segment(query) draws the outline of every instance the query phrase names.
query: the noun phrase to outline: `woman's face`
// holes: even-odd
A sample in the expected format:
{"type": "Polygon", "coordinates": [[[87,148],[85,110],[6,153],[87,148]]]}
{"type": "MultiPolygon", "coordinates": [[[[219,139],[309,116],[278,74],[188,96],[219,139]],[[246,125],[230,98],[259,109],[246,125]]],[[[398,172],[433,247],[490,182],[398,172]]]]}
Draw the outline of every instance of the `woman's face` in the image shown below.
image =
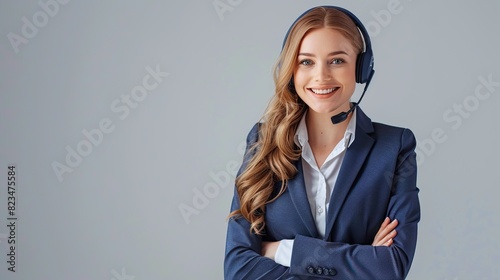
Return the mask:
{"type": "Polygon", "coordinates": [[[355,73],[357,53],[349,40],[344,37],[339,31],[329,28],[323,28],[310,31],[303,39],[300,46],[296,69],[294,73],[294,80],[295,88],[300,98],[308,105],[310,109],[317,113],[333,115],[350,109],[350,99],[355,89],[355,73]]]}

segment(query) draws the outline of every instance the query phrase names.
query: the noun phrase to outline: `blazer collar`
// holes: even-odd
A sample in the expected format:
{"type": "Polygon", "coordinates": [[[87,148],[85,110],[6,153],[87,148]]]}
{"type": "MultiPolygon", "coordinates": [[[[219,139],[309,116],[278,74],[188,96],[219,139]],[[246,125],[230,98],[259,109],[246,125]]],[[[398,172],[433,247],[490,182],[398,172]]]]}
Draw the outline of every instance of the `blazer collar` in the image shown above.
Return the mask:
{"type": "Polygon", "coordinates": [[[290,195],[292,201],[302,221],[305,225],[309,232],[311,237],[318,238],[319,234],[316,227],[307,196],[303,174],[302,164],[302,160],[303,159],[299,158],[296,163],[297,171],[298,171],[296,176],[287,182],[287,188],[290,195]]]}
{"type": "Polygon", "coordinates": [[[329,239],[331,231],[343,204],[355,179],[356,179],[375,141],[371,134],[373,133],[374,129],[371,120],[363,112],[359,106],[356,110],[357,123],[356,126],[356,136],[354,141],[347,150],[333,191],[329,205],[326,227],[325,239],[329,239]]]}
{"type": "Polygon", "coordinates": [[[356,133],[360,130],[363,131],[359,133],[363,133],[370,134],[374,132],[374,128],[371,119],[364,113],[360,107],[361,106],[357,106],[356,110],[357,124],[357,128],[356,133]]]}
{"type": "MultiPolygon", "coordinates": [[[[332,228],[344,201],[348,194],[350,189],[374,143],[374,139],[370,135],[374,130],[371,120],[364,113],[359,106],[355,109],[356,115],[356,134],[355,139],[349,147],[346,152],[335,187],[332,194],[327,217],[325,239],[329,238],[332,228]]],[[[298,171],[296,176],[288,181],[287,189],[290,194],[291,199],[302,221],[308,229],[311,237],[318,238],[319,236],[310,208],[305,187],[302,164],[302,158],[296,161],[296,166],[298,171]]]]}

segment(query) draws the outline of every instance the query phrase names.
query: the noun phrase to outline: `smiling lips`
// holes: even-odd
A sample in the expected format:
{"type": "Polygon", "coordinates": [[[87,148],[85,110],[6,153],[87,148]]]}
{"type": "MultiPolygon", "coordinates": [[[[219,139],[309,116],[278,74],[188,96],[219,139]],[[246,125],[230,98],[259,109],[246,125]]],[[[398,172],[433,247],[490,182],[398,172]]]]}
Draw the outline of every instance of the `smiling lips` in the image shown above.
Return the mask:
{"type": "Polygon", "coordinates": [[[320,95],[327,95],[332,93],[336,91],[340,87],[332,87],[334,88],[320,89],[309,88],[309,90],[315,94],[320,95]]]}

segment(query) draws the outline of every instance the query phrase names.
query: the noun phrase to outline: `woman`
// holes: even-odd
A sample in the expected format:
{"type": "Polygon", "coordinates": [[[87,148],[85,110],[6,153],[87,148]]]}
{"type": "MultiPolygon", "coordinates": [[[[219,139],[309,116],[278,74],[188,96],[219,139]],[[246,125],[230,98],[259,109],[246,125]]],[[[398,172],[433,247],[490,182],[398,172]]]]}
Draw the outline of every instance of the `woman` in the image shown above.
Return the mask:
{"type": "Polygon", "coordinates": [[[420,215],[416,174],[415,138],[410,130],[372,122],[355,103],[350,101],[357,83],[366,83],[365,90],[373,74],[373,56],[367,32],[357,18],[348,11],[338,7],[324,6],[311,9],[299,17],[288,32],[275,71],[275,94],[261,122],[255,125],[247,136],[247,151],[236,181],[236,188],[228,224],[224,270],[226,279],[404,279],[409,271],[416,247],[417,227],[420,215]]]}

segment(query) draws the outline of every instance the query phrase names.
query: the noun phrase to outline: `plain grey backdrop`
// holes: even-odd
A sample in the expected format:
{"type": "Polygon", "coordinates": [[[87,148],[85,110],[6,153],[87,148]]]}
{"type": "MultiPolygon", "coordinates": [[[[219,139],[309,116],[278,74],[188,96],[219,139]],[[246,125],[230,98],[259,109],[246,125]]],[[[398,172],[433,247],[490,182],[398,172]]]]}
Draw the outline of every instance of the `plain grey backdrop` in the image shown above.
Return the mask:
{"type": "Polygon", "coordinates": [[[288,27],[306,9],[321,4],[340,5],[350,10],[364,22],[372,36],[376,73],[361,107],[373,120],[410,128],[418,138],[419,187],[422,212],[417,251],[408,279],[464,280],[495,279],[500,273],[500,224],[498,186],[500,79],[499,58],[500,40],[498,33],[500,4],[496,1],[432,1],[428,0],[326,1],[203,0],[187,1],[71,1],[67,0],[13,1],[1,0],[0,9],[0,279],[102,280],[221,279],[227,217],[233,192],[234,174],[242,159],[242,143],[253,124],[259,120],[273,92],[272,70],[288,27]],[[9,271],[11,231],[8,227],[7,174],[9,165],[16,165],[16,273],[9,271]]]}

